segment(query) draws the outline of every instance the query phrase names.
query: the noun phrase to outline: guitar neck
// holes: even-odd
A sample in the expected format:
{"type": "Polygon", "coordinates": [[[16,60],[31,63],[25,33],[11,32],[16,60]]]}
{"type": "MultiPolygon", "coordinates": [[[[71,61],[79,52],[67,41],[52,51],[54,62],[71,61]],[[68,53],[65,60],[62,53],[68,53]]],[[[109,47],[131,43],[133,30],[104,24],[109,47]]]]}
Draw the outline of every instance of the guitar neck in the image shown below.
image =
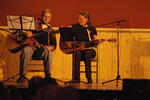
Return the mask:
{"type": "MultiPolygon", "coordinates": [[[[48,32],[42,31],[37,31],[34,35],[33,33],[33,37],[42,35],[47,34],[48,34],[48,32]]],[[[59,33],[59,30],[55,30],[57,31],[53,31],[49,32],[50,34],[59,33]]]]}
{"type": "Polygon", "coordinates": [[[85,42],[79,41],[72,42],[74,41],[66,42],[67,43],[73,43],[71,44],[75,43],[79,44],[80,43],[86,43],[84,44],[88,43],[86,44],[91,43],[93,43],[99,40],[94,40],[92,41],[85,42]]]}
{"type": "Polygon", "coordinates": [[[7,31],[5,32],[11,33],[12,33],[12,32],[2,28],[0,28],[0,30],[7,31]]]}

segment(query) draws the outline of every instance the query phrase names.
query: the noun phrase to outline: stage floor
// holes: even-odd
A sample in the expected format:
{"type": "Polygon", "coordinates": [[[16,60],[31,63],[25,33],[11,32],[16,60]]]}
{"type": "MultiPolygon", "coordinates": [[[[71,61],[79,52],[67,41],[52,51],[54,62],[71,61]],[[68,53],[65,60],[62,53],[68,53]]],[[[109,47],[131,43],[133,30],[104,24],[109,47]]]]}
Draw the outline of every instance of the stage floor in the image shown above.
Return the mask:
{"type": "MultiPolygon", "coordinates": [[[[82,83],[87,81],[85,80],[82,81],[84,82],[76,83],[67,83],[67,84],[65,83],[71,80],[65,79],[58,79],[58,80],[56,79],[58,83],[58,85],[59,85],[63,87],[69,85],[70,85],[78,89],[94,90],[113,90],[111,91],[115,90],[122,91],[122,85],[123,81],[121,80],[118,81],[118,86],[116,86],[117,82],[116,80],[114,81],[103,84],[101,83],[107,81],[109,80],[98,80],[98,82],[97,84],[95,80],[94,79],[92,84],[82,83]]],[[[12,85],[19,87],[17,88],[27,88],[28,86],[28,81],[26,81],[23,83],[16,83],[16,79],[12,79],[8,81],[6,81],[2,84],[5,86],[12,85]]]]}

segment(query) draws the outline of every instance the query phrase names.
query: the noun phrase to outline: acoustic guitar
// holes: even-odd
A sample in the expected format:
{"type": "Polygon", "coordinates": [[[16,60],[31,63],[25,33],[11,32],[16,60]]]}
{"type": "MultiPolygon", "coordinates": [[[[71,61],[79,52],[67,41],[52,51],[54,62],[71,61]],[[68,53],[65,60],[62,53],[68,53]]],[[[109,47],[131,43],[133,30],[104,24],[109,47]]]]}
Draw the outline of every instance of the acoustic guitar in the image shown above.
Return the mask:
{"type": "Polygon", "coordinates": [[[64,54],[69,54],[73,53],[74,50],[84,50],[92,47],[96,47],[96,46],[104,41],[111,42],[116,42],[116,39],[97,39],[99,40],[95,40],[88,42],[65,42],[67,41],[63,42],[65,41],[60,41],[59,45],[62,52],[66,53],[64,54]]]}
{"type": "MultiPolygon", "coordinates": [[[[22,48],[27,45],[32,46],[35,42],[35,37],[38,36],[45,34],[49,34],[48,33],[43,31],[39,31],[38,33],[37,31],[35,35],[34,33],[32,37],[27,37],[23,35],[19,35],[15,33],[12,33],[7,36],[6,41],[6,46],[9,51],[13,53],[15,53],[21,50],[21,48],[22,48]]],[[[50,34],[54,33],[58,33],[58,31],[54,31],[50,32],[50,34]]]]}

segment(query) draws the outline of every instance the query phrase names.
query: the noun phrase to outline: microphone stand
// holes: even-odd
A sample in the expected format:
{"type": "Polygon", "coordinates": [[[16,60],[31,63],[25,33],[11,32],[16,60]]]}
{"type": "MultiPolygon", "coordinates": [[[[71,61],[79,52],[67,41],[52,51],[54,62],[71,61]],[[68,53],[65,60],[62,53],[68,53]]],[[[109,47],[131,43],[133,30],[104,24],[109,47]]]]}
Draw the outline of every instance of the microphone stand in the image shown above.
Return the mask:
{"type": "MultiPolygon", "coordinates": [[[[117,21],[111,22],[98,25],[93,26],[96,27],[107,25],[116,23],[120,24],[118,23],[123,22],[127,20],[119,20],[117,21]]],[[[117,28],[117,27],[116,26],[116,28],[117,28]]]]}
{"type": "MultiPolygon", "coordinates": [[[[120,62],[119,49],[119,23],[123,21],[124,21],[126,20],[122,20],[120,21],[116,21],[115,24],[116,22],[117,35],[117,74],[116,78],[105,82],[102,82],[102,84],[103,84],[117,80],[115,81],[117,81],[116,86],[117,88],[118,84],[118,81],[121,80],[121,77],[119,72],[120,70],[119,71],[120,67],[120,62]]],[[[115,22],[113,22],[113,23],[114,23],[115,22]]]]}
{"type": "Polygon", "coordinates": [[[119,23],[122,22],[127,21],[125,20],[117,20],[119,21],[109,22],[111,23],[106,23],[99,25],[95,25],[94,27],[102,26],[110,24],[114,24],[115,23],[116,24],[117,34],[117,74],[116,78],[105,82],[102,82],[102,85],[106,83],[111,82],[117,80],[116,87],[118,86],[118,81],[122,79],[121,78],[119,71],[121,70],[119,70],[120,66],[120,60],[119,51],[120,53],[119,48],[119,23]]]}
{"type": "MultiPolygon", "coordinates": [[[[15,77],[20,76],[20,73],[18,73],[14,75],[5,80],[4,79],[2,83],[4,83],[10,80],[10,79],[14,79],[15,77]]],[[[16,19],[19,19],[20,23],[20,24],[21,30],[20,28],[21,32],[23,29],[23,25],[24,23],[22,21],[22,16],[18,16],[20,17],[16,19]]],[[[14,32],[11,32],[7,30],[0,28],[0,30],[2,30],[12,34],[14,32]]],[[[28,78],[24,76],[23,78],[28,81],[28,78]]],[[[17,31],[14,33],[18,34],[17,31]]],[[[12,24],[11,20],[12,21],[14,21],[9,19],[12,24]]],[[[13,26],[13,28],[14,28],[14,27],[13,26]]],[[[20,35],[20,34],[19,33],[19,35],[20,35]]]]}

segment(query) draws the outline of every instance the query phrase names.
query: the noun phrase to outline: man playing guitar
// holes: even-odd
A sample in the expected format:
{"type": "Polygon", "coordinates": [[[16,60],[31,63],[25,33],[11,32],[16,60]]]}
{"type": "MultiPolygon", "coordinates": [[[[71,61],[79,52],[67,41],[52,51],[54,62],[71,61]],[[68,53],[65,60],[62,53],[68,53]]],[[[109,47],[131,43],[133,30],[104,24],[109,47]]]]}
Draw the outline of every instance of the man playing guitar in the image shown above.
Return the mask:
{"type": "MultiPolygon", "coordinates": [[[[56,39],[55,34],[52,34],[51,31],[53,31],[53,30],[49,24],[51,20],[52,16],[52,14],[50,10],[48,9],[46,9],[42,11],[41,16],[41,22],[40,20],[37,24],[36,22],[36,30],[39,31],[43,31],[49,33],[49,36],[48,34],[40,35],[34,38],[35,41],[34,41],[33,45],[28,45],[24,46],[21,50],[20,61],[20,76],[17,80],[18,83],[24,82],[26,78],[25,76],[26,72],[27,66],[29,62],[32,58],[37,59],[42,59],[44,64],[44,67],[45,77],[50,77],[51,74],[50,73],[51,66],[52,60],[52,52],[56,47],[56,39]]],[[[26,36],[27,37],[31,37],[33,36],[33,32],[28,31],[24,31],[24,32],[26,36]]]]}

